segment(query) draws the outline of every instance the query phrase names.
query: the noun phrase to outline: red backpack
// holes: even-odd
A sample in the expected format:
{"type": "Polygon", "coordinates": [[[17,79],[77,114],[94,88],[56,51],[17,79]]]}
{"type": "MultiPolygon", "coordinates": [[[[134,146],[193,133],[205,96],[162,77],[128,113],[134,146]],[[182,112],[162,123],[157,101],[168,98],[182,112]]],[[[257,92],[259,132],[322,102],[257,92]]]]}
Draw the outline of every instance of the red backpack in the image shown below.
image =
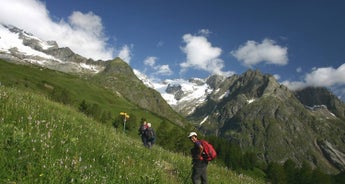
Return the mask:
{"type": "Polygon", "coordinates": [[[202,147],[203,145],[203,150],[202,157],[199,159],[204,160],[210,161],[213,160],[217,155],[217,154],[214,148],[211,144],[204,140],[200,140],[202,147]]]}

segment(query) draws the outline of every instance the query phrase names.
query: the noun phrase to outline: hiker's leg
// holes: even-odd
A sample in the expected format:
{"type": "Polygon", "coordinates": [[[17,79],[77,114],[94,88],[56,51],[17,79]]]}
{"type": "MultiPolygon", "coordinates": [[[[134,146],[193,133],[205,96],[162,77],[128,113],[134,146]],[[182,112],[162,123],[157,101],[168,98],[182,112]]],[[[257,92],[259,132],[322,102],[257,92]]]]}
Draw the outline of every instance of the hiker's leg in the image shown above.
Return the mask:
{"type": "Polygon", "coordinates": [[[200,184],[200,182],[201,170],[199,169],[202,169],[194,166],[193,165],[192,172],[192,177],[191,175],[192,183],[195,184],[200,184]]]}
{"type": "Polygon", "coordinates": [[[147,140],[145,136],[143,136],[142,139],[143,139],[143,143],[146,148],[147,145],[147,140]]]}
{"type": "Polygon", "coordinates": [[[208,184],[207,171],[207,166],[206,166],[202,168],[201,171],[201,183],[204,184],[208,184]]]}

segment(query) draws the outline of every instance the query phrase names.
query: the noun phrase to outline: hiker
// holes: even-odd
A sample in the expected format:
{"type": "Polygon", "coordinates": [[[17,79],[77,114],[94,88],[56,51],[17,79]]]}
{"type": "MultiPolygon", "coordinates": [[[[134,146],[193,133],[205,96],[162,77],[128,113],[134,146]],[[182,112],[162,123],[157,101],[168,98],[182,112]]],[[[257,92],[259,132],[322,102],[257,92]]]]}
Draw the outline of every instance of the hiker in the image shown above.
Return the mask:
{"type": "Polygon", "coordinates": [[[189,136],[187,137],[194,143],[194,147],[191,149],[192,161],[192,177],[191,175],[192,183],[195,184],[206,184],[208,183],[207,174],[207,170],[208,162],[206,159],[202,159],[203,147],[200,140],[197,137],[197,133],[195,132],[190,132],[189,136]]]}
{"type": "Polygon", "coordinates": [[[147,140],[145,132],[147,128],[148,128],[146,119],[144,118],[141,119],[141,124],[138,131],[139,131],[139,135],[140,135],[144,146],[146,147],[147,145],[147,140]]]}
{"type": "Polygon", "coordinates": [[[151,123],[147,123],[147,129],[145,131],[146,139],[147,143],[147,147],[150,149],[152,147],[155,142],[155,138],[156,138],[154,129],[152,127],[151,123]]]}

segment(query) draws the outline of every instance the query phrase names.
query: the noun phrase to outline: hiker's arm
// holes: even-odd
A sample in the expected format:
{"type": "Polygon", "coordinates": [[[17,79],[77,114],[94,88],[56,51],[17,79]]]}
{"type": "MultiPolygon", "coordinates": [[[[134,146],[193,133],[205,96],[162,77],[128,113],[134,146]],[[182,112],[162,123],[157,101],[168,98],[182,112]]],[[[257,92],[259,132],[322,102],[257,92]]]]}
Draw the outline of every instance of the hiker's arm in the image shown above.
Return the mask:
{"type": "Polygon", "coordinates": [[[202,156],[203,151],[203,147],[201,143],[200,142],[199,149],[199,158],[203,157],[202,156]]]}

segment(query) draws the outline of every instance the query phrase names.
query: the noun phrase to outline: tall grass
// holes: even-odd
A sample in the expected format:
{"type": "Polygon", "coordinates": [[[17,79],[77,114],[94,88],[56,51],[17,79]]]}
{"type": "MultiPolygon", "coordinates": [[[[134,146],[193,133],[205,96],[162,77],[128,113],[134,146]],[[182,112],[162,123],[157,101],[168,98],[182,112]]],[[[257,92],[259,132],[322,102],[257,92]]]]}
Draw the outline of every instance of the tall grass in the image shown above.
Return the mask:
{"type": "MultiPolygon", "coordinates": [[[[149,150],[143,147],[139,139],[130,138],[121,132],[117,132],[110,126],[96,122],[72,108],[50,101],[42,96],[16,89],[0,87],[0,175],[0,183],[109,183],[162,183],[166,184],[185,183],[190,183],[190,157],[170,152],[156,146],[149,150]]],[[[226,169],[210,163],[208,170],[210,183],[264,183],[245,176],[238,175],[226,169]]]]}

